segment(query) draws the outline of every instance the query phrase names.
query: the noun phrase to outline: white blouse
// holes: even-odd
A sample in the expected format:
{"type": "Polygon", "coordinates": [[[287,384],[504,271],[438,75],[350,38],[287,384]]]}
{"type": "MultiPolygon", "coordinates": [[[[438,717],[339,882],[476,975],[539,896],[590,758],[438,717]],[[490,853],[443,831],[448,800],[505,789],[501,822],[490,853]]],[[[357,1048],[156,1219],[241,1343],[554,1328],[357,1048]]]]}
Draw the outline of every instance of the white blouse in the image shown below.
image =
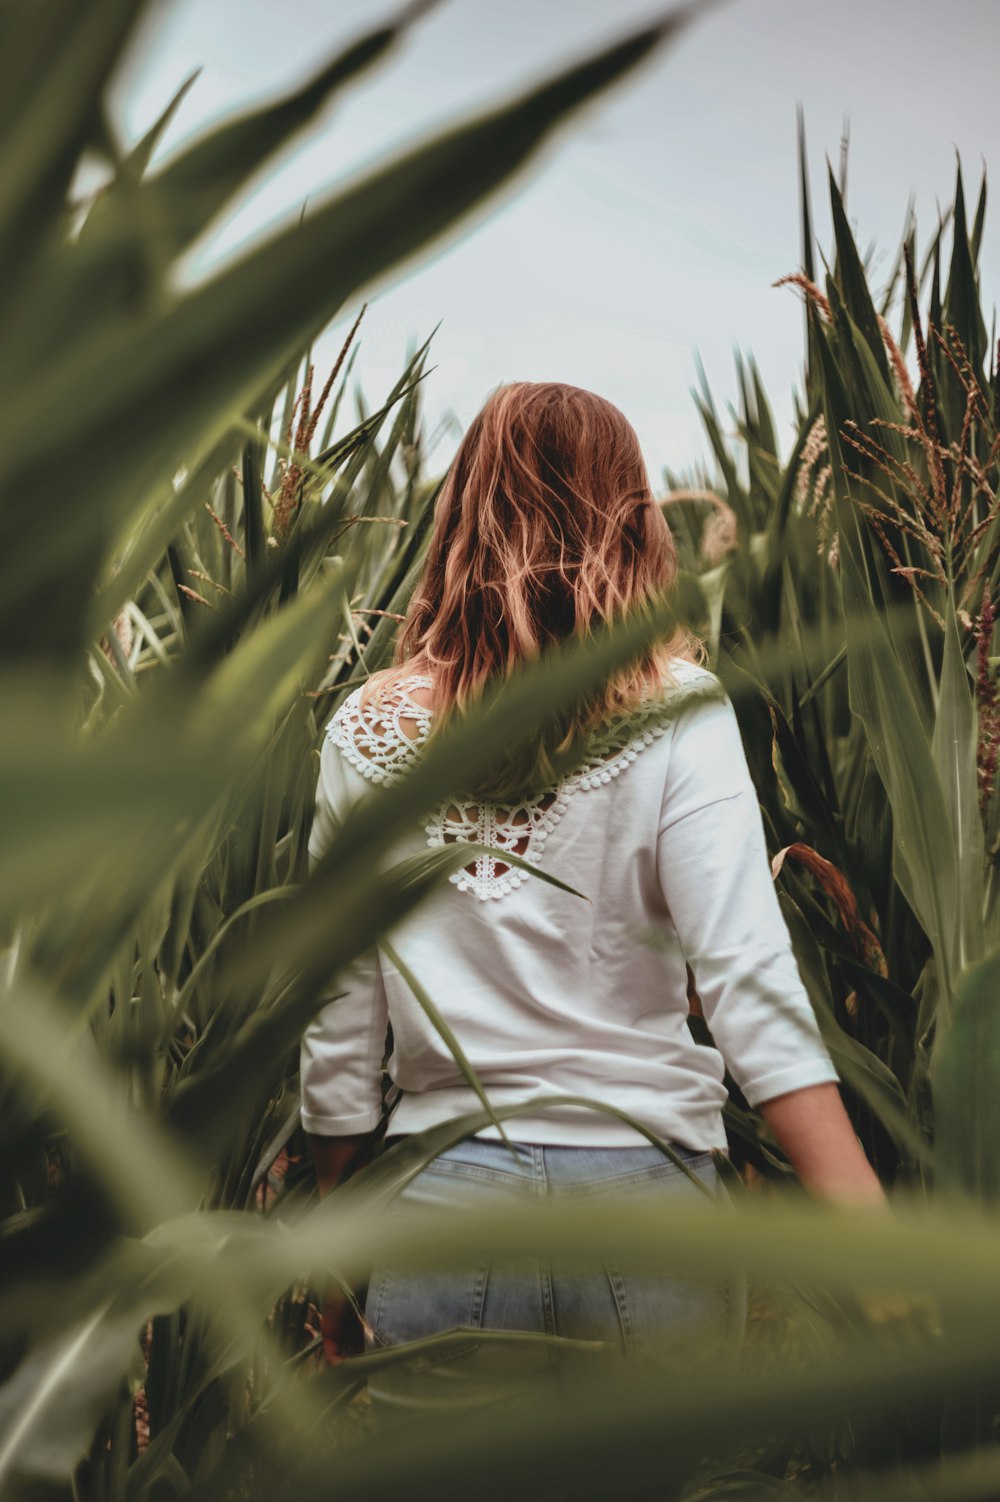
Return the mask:
{"type": "MultiPolygon", "coordinates": [[[[677,680],[642,723],[606,733],[584,766],[531,804],[513,808],[455,798],[438,806],[398,846],[398,857],[451,840],[482,840],[498,853],[473,859],[392,930],[390,945],[448,1022],[493,1107],[524,1106],[504,1127],[512,1138],[542,1144],[631,1145],[644,1140],[629,1124],[587,1105],[531,1106],[548,1095],[584,1096],[626,1113],[663,1138],[696,1150],[727,1147],[722,1118],[725,1065],[752,1107],[787,1092],[839,1078],[818,1028],[771,879],[763,826],[733,707],[717,675],[677,658],[672,664],[677,680]],[[716,1047],[696,1044],[688,1028],[687,963],[716,1047]],[[506,849],[584,893],[587,901],[502,861],[506,849]]],[[[309,1133],[360,1134],[378,1125],[387,1027],[391,1021],[393,1048],[387,1067],[399,1095],[389,1130],[411,1134],[481,1106],[399,970],[377,946],[330,980],[330,1001],[307,1028],[301,1044],[302,1124],[309,1133]]],[[[406,692],[431,681],[411,674],[382,709],[359,712],[357,689],[341,702],[324,739],[309,853],[312,864],[324,853],[349,806],[405,775],[428,733],[432,713],[406,692]]],[[[492,1125],[478,1135],[498,1138],[492,1125]]]]}

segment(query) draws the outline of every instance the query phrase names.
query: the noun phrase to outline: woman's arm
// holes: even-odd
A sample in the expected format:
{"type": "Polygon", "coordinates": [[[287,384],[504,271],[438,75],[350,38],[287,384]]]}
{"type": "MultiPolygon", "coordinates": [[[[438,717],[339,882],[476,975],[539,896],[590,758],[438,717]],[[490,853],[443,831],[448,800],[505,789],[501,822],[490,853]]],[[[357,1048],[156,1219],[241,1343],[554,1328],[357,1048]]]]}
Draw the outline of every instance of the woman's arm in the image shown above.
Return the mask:
{"type": "Polygon", "coordinates": [[[888,1206],[887,1197],[852,1127],[836,1083],[822,1083],[789,1092],[758,1104],[758,1109],[794,1168],[804,1188],[813,1195],[834,1202],[857,1207],[866,1204],[888,1206]]]}
{"type": "MultiPolygon", "coordinates": [[[[300,1051],[301,1121],[307,1136],[320,1143],[357,1141],[377,1128],[382,1118],[382,1066],[388,1030],[388,1006],[377,945],[371,945],[330,976],[323,993],[328,1000],[302,1032],[300,1051]]],[[[340,751],[328,735],[323,742],[308,849],[309,871],[328,853],[355,791],[347,787],[340,751]]],[[[331,1162],[332,1148],[322,1147],[323,1160],[331,1162]]]]}
{"type": "Polygon", "coordinates": [[[693,694],[678,712],[657,836],[657,864],[662,890],[695,988],[714,1041],[751,1108],[761,1112],[806,1189],[817,1197],[856,1203],[888,1203],[851,1126],[838,1089],[838,1073],[821,1033],[797,962],[771,874],[764,828],[734,708],[717,677],[704,675],[704,693],[693,694]]]}
{"type": "MultiPolygon", "coordinates": [[[[381,1076],[388,1021],[387,1004],[376,945],[360,954],[329,980],[334,998],[313,1019],[302,1035],[300,1050],[301,1118],[322,1199],[373,1158],[376,1130],[382,1117],[381,1076]]],[[[314,813],[308,850],[311,871],[333,841],[347,798],[339,751],[326,736],[322,747],[314,813]]],[[[363,1329],[346,1294],[332,1280],[322,1295],[321,1328],[325,1361],[332,1364],[364,1350],[363,1329]]]]}
{"type": "Polygon", "coordinates": [[[669,764],[657,832],[656,861],[661,890],[677,936],[681,956],[689,966],[712,1039],[749,1105],[756,1110],[765,1101],[840,1079],[824,1043],[796,959],[771,874],[763,822],[733,707],[717,678],[709,675],[679,708],[672,732],[669,764]]]}
{"type": "MultiPolygon", "coordinates": [[[[307,1132],[306,1136],[315,1168],[320,1197],[324,1197],[371,1159],[375,1139],[372,1132],[351,1135],[325,1136],[307,1132]]],[[[331,1282],[323,1289],[320,1316],[320,1328],[324,1361],[331,1365],[364,1353],[364,1330],[349,1300],[341,1288],[331,1282]]]]}
{"type": "MultiPolygon", "coordinates": [[[[850,1208],[869,1206],[887,1210],[890,1203],[854,1132],[835,1083],[823,1083],[787,1093],[758,1104],[758,1108],[793,1165],[803,1186],[814,1196],[850,1208]]],[[[855,1294],[878,1339],[888,1348],[921,1348],[931,1338],[942,1335],[941,1313],[933,1296],[889,1289],[856,1287],[855,1294]]]]}
{"type": "Polygon", "coordinates": [[[358,1169],[371,1159],[374,1140],[372,1132],[350,1135],[327,1136],[306,1132],[306,1136],[315,1169],[320,1197],[324,1197],[358,1169]]]}

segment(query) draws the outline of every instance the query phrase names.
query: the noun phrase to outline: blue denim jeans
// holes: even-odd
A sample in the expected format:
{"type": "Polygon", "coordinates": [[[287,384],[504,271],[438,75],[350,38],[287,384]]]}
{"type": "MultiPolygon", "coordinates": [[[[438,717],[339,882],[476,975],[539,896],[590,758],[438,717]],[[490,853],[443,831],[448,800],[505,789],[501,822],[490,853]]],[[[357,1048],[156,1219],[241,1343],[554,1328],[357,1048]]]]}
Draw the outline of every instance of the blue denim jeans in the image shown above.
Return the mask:
{"type": "MultiPolygon", "coordinates": [[[[368,1384],[377,1409],[423,1407],[438,1394],[451,1400],[461,1379],[465,1401],[479,1380],[543,1367],[559,1358],[552,1344],[537,1343],[531,1348],[475,1342],[476,1331],[521,1331],[601,1344],[626,1358],[654,1362],[672,1349],[686,1351],[685,1359],[740,1347],[746,1319],[746,1281],[741,1274],[701,1282],[655,1271],[631,1269],[615,1259],[561,1266],[557,1259],[485,1259],[456,1270],[442,1271],[378,1264],[371,1271],[366,1302],[366,1348],[370,1352],[454,1330],[467,1332],[470,1339],[442,1353],[374,1372],[368,1384]]],[[[516,1162],[503,1142],[471,1137],[444,1152],[402,1190],[390,1211],[494,1207],[517,1195],[551,1199],[584,1195],[608,1217],[632,1193],[684,1203],[705,1196],[682,1169],[656,1147],[568,1147],[515,1142],[516,1162]]],[[[710,1153],[670,1144],[694,1176],[728,1208],[732,1201],[710,1153]]]]}

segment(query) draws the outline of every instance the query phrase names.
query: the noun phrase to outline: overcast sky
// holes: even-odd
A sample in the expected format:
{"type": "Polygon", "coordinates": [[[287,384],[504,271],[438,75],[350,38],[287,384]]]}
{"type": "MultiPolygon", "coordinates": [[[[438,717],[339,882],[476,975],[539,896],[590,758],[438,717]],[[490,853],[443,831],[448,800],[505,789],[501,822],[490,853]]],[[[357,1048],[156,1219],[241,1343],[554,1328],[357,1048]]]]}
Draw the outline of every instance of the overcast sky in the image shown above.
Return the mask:
{"type": "MultiPolygon", "coordinates": [[[[498,382],[557,379],[596,390],[621,408],[637,428],[655,486],[665,465],[683,471],[706,451],[690,394],[699,353],[720,406],[735,397],[734,348],[756,354],[788,447],[792,390],[801,366],[802,313],[795,294],[770,284],[800,263],[795,138],[796,103],[804,105],[819,240],[826,247],[825,156],[838,159],[845,116],[850,122],[849,212],[863,248],[877,244],[876,267],[885,272],[896,252],[911,194],[923,244],[953,191],[956,151],[973,197],[998,125],[995,67],[1000,30],[997,0],[728,0],[575,119],[497,207],[441,248],[370,288],[356,371],[371,407],[379,403],[403,367],[407,351],[441,322],[430,349],[434,372],[423,382],[426,434],[438,433],[431,468],[445,467],[465,426],[498,382]]],[[[268,168],[187,261],[184,276],[197,281],[259,235],[292,221],[371,160],[406,145],[429,128],[505,97],[664,9],[638,0],[447,0],[414,27],[390,60],[363,78],[268,168]]],[[[194,67],[203,67],[156,152],[154,166],[209,123],[307,78],[331,53],[398,7],[373,0],[170,0],[154,11],[111,95],[111,113],[126,143],[143,133],[194,67]]],[[[346,307],[316,349],[319,385],[365,294],[346,307]]],[[[983,261],[988,301],[996,297],[997,226],[988,219],[983,261]]]]}

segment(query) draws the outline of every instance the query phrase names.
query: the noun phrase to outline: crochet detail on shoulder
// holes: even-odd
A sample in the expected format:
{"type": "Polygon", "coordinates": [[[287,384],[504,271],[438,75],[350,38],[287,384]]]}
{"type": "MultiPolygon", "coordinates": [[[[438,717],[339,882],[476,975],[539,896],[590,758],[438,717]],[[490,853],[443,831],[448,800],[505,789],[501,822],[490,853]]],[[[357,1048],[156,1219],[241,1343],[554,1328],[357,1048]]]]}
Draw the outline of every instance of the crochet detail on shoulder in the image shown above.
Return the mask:
{"type": "Polygon", "coordinates": [[[328,725],[327,734],[351,765],[373,782],[390,782],[398,780],[413,763],[430,729],[431,711],[412,697],[410,689],[430,686],[431,679],[418,675],[410,675],[400,680],[391,696],[385,696],[377,706],[371,704],[362,709],[359,704],[361,689],[356,689],[341,703],[328,725]],[[417,729],[410,734],[404,727],[405,721],[412,721],[417,729]]]}
{"type": "MultiPolygon", "coordinates": [[[[449,878],[456,887],[483,900],[501,898],[525,882],[531,873],[503,859],[504,854],[516,854],[536,867],[542,860],[548,834],[556,827],[575,793],[596,789],[620,776],[645,748],[664,734],[671,716],[665,712],[679,693],[717,682],[713,674],[688,663],[678,673],[679,685],[620,724],[613,724],[593,734],[585,761],[571,774],[545,789],[529,802],[506,804],[456,793],[435,808],[423,824],[430,847],[456,842],[475,842],[493,847],[449,878]]],[[[430,677],[412,673],[399,680],[392,693],[361,709],[359,688],[343,700],[329,723],[327,734],[349,763],[373,783],[392,783],[400,780],[419,760],[432,723],[432,710],[412,696],[415,690],[432,686],[430,677]]]]}

